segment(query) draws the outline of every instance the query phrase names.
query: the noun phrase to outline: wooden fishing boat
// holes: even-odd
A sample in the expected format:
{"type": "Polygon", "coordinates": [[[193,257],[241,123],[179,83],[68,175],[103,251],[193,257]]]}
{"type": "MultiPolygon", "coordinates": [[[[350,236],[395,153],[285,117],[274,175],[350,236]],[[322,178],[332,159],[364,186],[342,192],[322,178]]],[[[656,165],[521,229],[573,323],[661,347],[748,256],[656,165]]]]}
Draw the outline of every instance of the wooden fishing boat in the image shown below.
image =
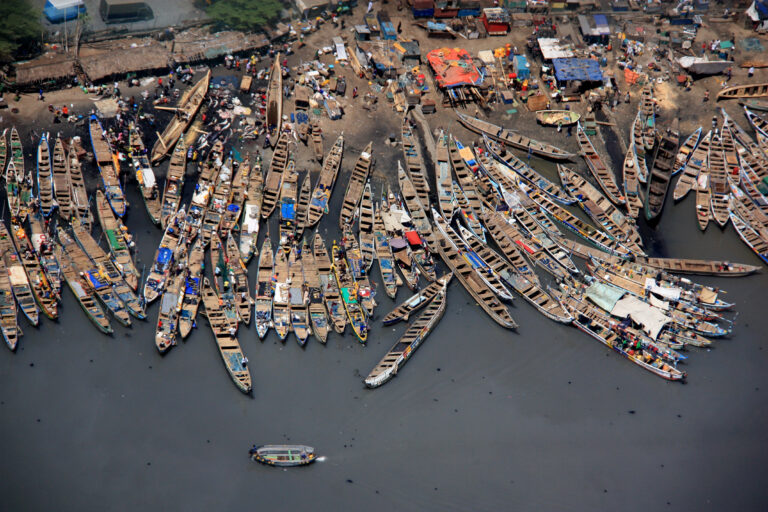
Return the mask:
{"type": "Polygon", "coordinates": [[[739,236],[745,244],[767,264],[768,264],[768,244],[760,234],[740,217],[734,213],[730,211],[730,219],[739,236]]]}
{"type": "Polygon", "coordinates": [[[220,305],[219,298],[207,278],[203,278],[202,297],[208,321],[210,325],[223,361],[231,378],[239,389],[245,393],[250,393],[252,388],[251,375],[245,358],[236,335],[236,328],[227,317],[220,305]]]}
{"type": "Polygon", "coordinates": [[[313,240],[313,254],[318,274],[320,280],[320,284],[327,312],[334,330],[341,335],[344,331],[347,323],[346,312],[330,258],[323,240],[319,234],[316,232],[313,240]]]}
{"type": "Polygon", "coordinates": [[[311,184],[311,177],[310,172],[307,172],[302,182],[298,195],[298,200],[296,204],[296,228],[295,235],[296,239],[301,239],[304,230],[307,226],[308,222],[309,205],[312,191],[311,184]]]}
{"type": "Polygon", "coordinates": [[[177,212],[180,204],[183,188],[186,166],[187,152],[183,137],[180,137],[174,148],[168,168],[164,188],[162,199],[161,215],[160,219],[162,228],[165,229],[169,221],[177,212]]]}
{"type": "Polygon", "coordinates": [[[241,319],[239,313],[239,305],[240,297],[235,295],[235,263],[228,260],[226,241],[221,239],[216,231],[211,236],[210,255],[210,264],[214,271],[213,280],[215,288],[222,300],[222,307],[225,314],[231,321],[233,325],[237,328],[241,319]]]}
{"type": "Polygon", "coordinates": [[[184,92],[179,101],[178,105],[175,110],[173,118],[166,127],[162,134],[158,134],[158,139],[152,148],[151,159],[152,163],[157,163],[173,149],[173,143],[178,140],[190,125],[203,102],[207,94],[211,77],[211,70],[209,69],[203,77],[195,84],[184,92]]]}
{"type": "Polygon", "coordinates": [[[347,314],[348,322],[361,343],[366,343],[369,327],[366,313],[359,300],[359,292],[358,285],[348,267],[343,253],[340,247],[334,242],[332,249],[332,267],[340,293],[343,305],[347,314]]]}
{"type": "Polygon", "coordinates": [[[634,141],[630,141],[630,147],[625,156],[623,166],[623,187],[626,207],[629,215],[633,218],[637,218],[640,210],[643,208],[643,202],[640,196],[640,192],[638,182],[636,161],[634,155],[634,141]]]}
{"type": "MultiPolygon", "coordinates": [[[[146,318],[144,307],[137,296],[124,280],[120,272],[104,250],[99,245],[85,226],[75,224],[72,229],[76,239],[80,246],[93,263],[92,267],[97,271],[99,280],[105,284],[111,289],[130,315],[140,319],[146,318]]],[[[97,295],[101,298],[106,298],[106,293],[97,291],[97,295]]]]}
{"type": "Polygon", "coordinates": [[[272,325],[272,304],[274,293],[274,285],[273,276],[275,276],[274,269],[274,254],[268,232],[262,244],[258,264],[257,285],[255,305],[255,321],[257,333],[260,339],[264,338],[272,325]]]}
{"type": "Polygon", "coordinates": [[[455,205],[452,190],[452,178],[451,171],[450,156],[448,148],[449,144],[449,139],[448,135],[441,132],[437,141],[434,167],[436,188],[439,210],[449,223],[452,220],[455,209],[455,205]]]}
{"type": "Polygon", "coordinates": [[[467,198],[463,190],[455,180],[452,185],[452,190],[456,203],[457,208],[456,211],[459,215],[459,217],[465,227],[466,227],[476,236],[485,242],[485,233],[481,223],[478,217],[478,213],[471,207],[467,198]]]}
{"type": "Polygon", "coordinates": [[[693,133],[688,136],[683,144],[679,148],[676,154],[674,162],[672,166],[673,170],[673,175],[675,175],[682,171],[686,166],[697,146],[701,137],[702,127],[698,127],[693,133]]]}
{"type": "Polygon", "coordinates": [[[410,221],[410,217],[404,212],[400,202],[390,190],[387,196],[384,200],[380,212],[394,261],[400,269],[406,285],[412,290],[416,290],[418,286],[419,276],[419,272],[418,267],[415,262],[409,244],[403,235],[406,229],[402,222],[405,221],[410,221]]]}
{"type": "Polygon", "coordinates": [[[387,294],[390,298],[395,299],[397,292],[398,286],[402,284],[395,267],[395,262],[390,245],[389,238],[385,229],[380,209],[375,212],[373,226],[373,232],[376,254],[383,283],[387,294]]]}
{"type": "Polygon", "coordinates": [[[206,245],[211,241],[212,235],[218,231],[230,196],[232,180],[232,158],[228,158],[226,162],[219,168],[217,179],[213,185],[213,192],[209,206],[206,211],[202,221],[201,232],[204,244],[206,245]]]}
{"type": "Polygon", "coordinates": [[[131,122],[129,126],[129,152],[137,183],[147,212],[152,222],[156,225],[160,223],[162,205],[156,178],[149,159],[147,150],[143,142],[140,130],[136,123],[131,122]]]}
{"type": "MultiPolygon", "coordinates": [[[[480,171],[481,166],[475,158],[471,148],[463,146],[459,141],[454,138],[455,145],[449,147],[453,169],[458,181],[459,186],[462,190],[462,194],[475,216],[481,214],[483,210],[483,204],[480,192],[477,187],[477,175],[480,171]]],[[[461,198],[457,197],[457,202],[461,201],[461,198]]]]}
{"type": "Polygon", "coordinates": [[[679,135],[676,131],[668,129],[661,139],[657,147],[648,181],[644,207],[646,220],[650,222],[656,219],[661,215],[671,179],[674,169],[675,159],[677,152],[679,140],[679,135]]]}
{"type": "Polygon", "coordinates": [[[196,318],[201,298],[201,287],[203,275],[204,259],[205,249],[201,239],[197,238],[188,254],[187,271],[185,274],[182,303],[178,318],[178,324],[179,334],[182,339],[187,337],[190,333],[192,328],[196,325],[196,318]]]}
{"type": "Polygon", "coordinates": [[[314,119],[311,123],[311,138],[313,150],[315,158],[318,162],[323,163],[323,158],[324,154],[323,147],[322,131],[318,119],[314,119]]]}
{"type": "MultiPolygon", "coordinates": [[[[184,224],[183,219],[178,212],[169,223],[165,231],[158,248],[155,253],[150,270],[143,289],[143,294],[146,305],[155,300],[163,291],[172,266],[174,263],[175,254],[180,243],[183,243],[183,234],[184,224]]],[[[184,211],[183,206],[180,212],[184,211]]]]}
{"type": "Polygon", "coordinates": [[[401,136],[405,165],[408,175],[412,182],[423,207],[426,209],[430,208],[430,203],[429,194],[431,189],[428,178],[424,160],[420,145],[413,131],[410,119],[406,115],[401,128],[401,136]]]}
{"type": "Polygon", "coordinates": [[[737,123],[728,115],[725,109],[721,108],[720,113],[727,122],[736,141],[748,151],[746,153],[765,162],[765,152],[755,140],[737,123]]]}
{"type": "Polygon", "coordinates": [[[39,211],[29,217],[30,229],[30,240],[34,249],[37,254],[42,268],[52,288],[60,301],[61,287],[61,271],[59,263],[55,256],[53,239],[50,234],[43,218],[39,211]]]}
{"type": "MultiPolygon", "coordinates": [[[[558,172],[564,187],[573,196],[582,200],[578,203],[591,219],[620,241],[629,249],[638,254],[644,254],[643,243],[633,219],[622,214],[604,195],[581,176],[562,165],[558,164],[558,172]]],[[[650,181],[653,182],[653,176],[650,181]]]]}
{"type": "Polygon", "coordinates": [[[307,227],[312,227],[316,225],[328,209],[329,202],[331,197],[342,159],[344,142],[343,135],[340,135],[330,150],[325,160],[312,194],[309,206],[307,227]]]}
{"type": "Polygon", "coordinates": [[[349,271],[354,279],[357,292],[357,298],[369,316],[372,316],[376,303],[374,299],[374,291],[371,285],[358,241],[350,225],[345,225],[343,232],[342,245],[344,250],[343,255],[346,259],[349,271]]]}
{"type": "Polygon", "coordinates": [[[539,123],[546,126],[566,126],[574,124],[578,122],[581,116],[579,113],[568,110],[541,110],[536,112],[536,118],[539,123]]]}
{"type": "Polygon", "coordinates": [[[267,132],[273,141],[277,141],[279,133],[281,135],[282,119],[283,97],[282,70],[280,62],[281,53],[277,53],[274,60],[270,73],[266,99],[266,114],[265,121],[267,132]]]}
{"type": "Polygon", "coordinates": [[[738,185],[740,181],[740,171],[741,171],[739,158],[733,134],[728,122],[728,117],[724,121],[721,132],[721,138],[720,140],[724,155],[728,182],[738,185]]]}
{"type": "Polygon", "coordinates": [[[625,204],[625,200],[617,184],[612,170],[608,168],[598,153],[581,125],[577,125],[577,139],[588,168],[599,185],[608,198],[615,204],[620,206],[625,204]]]}
{"type": "Polygon", "coordinates": [[[7,128],[4,128],[0,137],[0,175],[5,171],[7,161],[8,153],[7,139],[6,138],[7,128]]]}
{"type": "Polygon", "coordinates": [[[305,239],[302,250],[302,259],[305,281],[309,298],[308,309],[312,334],[322,343],[326,343],[330,327],[326,308],[323,296],[323,292],[319,274],[314,254],[307,240],[305,239]]]}
{"type": "Polygon", "coordinates": [[[747,108],[753,111],[768,112],[768,102],[755,100],[749,100],[747,101],[739,101],[738,103],[742,106],[747,108]]]}
{"type": "Polygon", "coordinates": [[[290,250],[288,265],[289,271],[289,288],[290,318],[291,328],[300,346],[304,347],[311,332],[311,322],[308,311],[309,299],[308,288],[305,281],[302,253],[297,245],[294,243],[290,250]]]}
{"type": "Polygon", "coordinates": [[[127,208],[127,204],[120,184],[119,177],[118,158],[106,137],[105,133],[99,120],[95,115],[91,115],[89,125],[91,141],[95,159],[99,169],[103,186],[105,190],[107,199],[110,205],[117,216],[121,217],[125,215],[127,208]]]}
{"type": "Polygon", "coordinates": [[[366,271],[369,272],[374,260],[376,256],[375,242],[373,229],[374,217],[374,211],[371,187],[370,182],[367,182],[364,189],[359,208],[359,242],[363,265],[366,271]]]}
{"type": "MultiPolygon", "coordinates": [[[[575,202],[574,198],[570,197],[567,192],[547,179],[542,176],[510,152],[498,145],[485,138],[485,143],[489,153],[496,159],[496,162],[489,161],[483,166],[493,180],[504,186],[506,180],[500,175],[506,175],[507,179],[509,173],[508,169],[510,169],[528,183],[537,188],[547,195],[554,201],[563,205],[570,205],[575,202]]],[[[508,185],[504,188],[510,188],[508,185]]]]}
{"type": "Polygon", "coordinates": [[[718,100],[722,99],[745,98],[753,98],[768,97],[768,83],[762,83],[760,84],[755,84],[737,85],[724,88],[719,91],[716,98],[718,100]]]}
{"type": "Polygon", "coordinates": [[[442,233],[437,233],[438,240],[436,245],[443,260],[462,285],[493,320],[503,327],[510,329],[516,329],[518,325],[509,314],[508,310],[498,299],[493,291],[479,276],[468,262],[442,233]]]}
{"type": "Polygon", "coordinates": [[[222,217],[219,228],[220,236],[225,237],[235,228],[241,216],[246,196],[246,191],[250,174],[250,164],[248,159],[240,163],[232,162],[236,168],[231,188],[230,196],[222,217]]]}
{"type": "Polygon", "coordinates": [[[666,362],[654,352],[637,346],[624,336],[615,331],[611,327],[615,322],[609,316],[590,304],[570,296],[561,295],[560,299],[561,305],[574,317],[573,324],[579,329],[618,353],[632,362],[652,373],[668,380],[683,380],[687,375],[666,362]]]}
{"type": "Polygon", "coordinates": [[[69,180],[71,187],[71,191],[73,215],[77,217],[81,223],[90,228],[93,221],[87,190],[83,176],[80,162],[73,144],[69,146],[68,163],[69,180]]]}
{"type": "Polygon", "coordinates": [[[398,179],[403,200],[406,206],[414,227],[422,239],[426,242],[428,250],[434,253],[437,249],[435,244],[437,240],[433,232],[432,227],[425,210],[418,197],[415,188],[403,169],[399,160],[398,163],[398,179]]]}
{"type": "MultiPolygon", "coordinates": [[[[59,242],[55,249],[57,259],[60,263],[62,274],[70,289],[88,318],[102,333],[111,334],[113,330],[104,311],[97,301],[93,289],[86,279],[85,274],[90,266],[90,261],[76,243],[66,246],[59,242]],[[79,260],[82,267],[77,264],[79,260]]],[[[66,236],[62,241],[66,240],[66,236]]]]}
{"type": "Polygon", "coordinates": [[[411,315],[415,313],[431,302],[442,290],[446,289],[453,275],[450,272],[443,275],[434,282],[429,285],[407,299],[386,315],[382,320],[383,325],[390,325],[402,321],[407,322],[411,315]]]}
{"type": "Polygon", "coordinates": [[[67,156],[61,138],[57,137],[52,155],[52,167],[54,195],[54,202],[58,210],[60,217],[67,220],[71,219],[72,209],[71,187],[70,183],[67,156]]]}
{"type": "Polygon", "coordinates": [[[351,224],[356,211],[360,202],[369,174],[373,162],[372,155],[372,142],[370,142],[361,153],[356,163],[348,182],[341,209],[339,216],[339,226],[343,231],[345,224],[351,224]]]}
{"type": "Polygon", "coordinates": [[[247,264],[257,251],[258,235],[259,236],[261,212],[263,193],[263,177],[261,169],[261,156],[258,154],[250,171],[246,193],[243,218],[241,222],[240,231],[240,251],[241,259],[247,264]]]}
{"type": "Polygon", "coordinates": [[[645,124],[643,118],[642,111],[639,110],[631,129],[630,138],[630,147],[633,151],[637,176],[638,181],[643,184],[647,183],[648,172],[644,133],[645,124]]]}
{"type": "Polygon", "coordinates": [[[709,174],[709,185],[711,196],[710,205],[712,217],[723,228],[727,223],[729,218],[728,213],[728,196],[730,191],[727,179],[727,174],[722,146],[719,138],[716,134],[712,139],[710,147],[708,160],[709,174]]]}
{"type": "Polygon", "coordinates": [[[456,112],[459,121],[468,129],[479,134],[485,134],[492,139],[530,153],[534,155],[555,160],[570,160],[574,155],[552,145],[540,142],[529,138],[518,133],[488,122],[456,112]]]}
{"type": "Polygon", "coordinates": [[[287,252],[291,247],[296,236],[296,203],[298,191],[297,188],[299,174],[295,167],[294,161],[290,160],[285,170],[281,185],[279,219],[279,247],[287,252]]]}
{"type": "Polygon", "coordinates": [[[13,290],[8,271],[5,264],[4,258],[0,257],[0,330],[7,345],[11,351],[15,351],[19,338],[22,334],[17,322],[17,312],[16,301],[13,295],[13,290]]]}
{"type": "Polygon", "coordinates": [[[35,298],[41,310],[48,318],[55,320],[58,316],[58,304],[60,288],[60,279],[58,275],[49,277],[42,265],[39,258],[22,225],[18,223],[13,217],[10,224],[10,231],[17,254],[26,274],[35,298]],[[59,290],[55,287],[58,282],[59,290]]]}
{"type": "Polygon", "coordinates": [[[10,135],[10,159],[5,173],[7,195],[11,217],[18,217],[20,222],[24,222],[32,208],[32,191],[33,183],[31,172],[26,172],[25,167],[23,149],[20,137],[15,127],[12,127],[10,135]]]}
{"type": "Polygon", "coordinates": [[[250,325],[252,302],[247,271],[245,266],[240,258],[238,246],[231,231],[226,240],[226,252],[231,278],[239,319],[246,325],[250,325]]]}
{"type": "Polygon", "coordinates": [[[265,219],[269,218],[276,206],[279,200],[283,175],[289,160],[289,153],[288,148],[289,140],[287,134],[281,134],[276,143],[268,171],[265,179],[263,193],[263,199],[261,215],[265,219]]]}
{"type": "MultiPolygon", "coordinates": [[[[0,258],[2,258],[10,281],[12,291],[16,301],[22,311],[32,325],[37,326],[39,322],[39,311],[35,296],[24,266],[4,222],[0,222],[0,258]]],[[[14,162],[9,162],[10,166],[14,162]]]]}
{"type": "Polygon", "coordinates": [[[276,253],[275,278],[274,294],[272,304],[272,322],[280,340],[284,341],[289,334],[291,325],[290,320],[290,290],[288,257],[285,251],[278,249],[276,253]]]}
{"type": "MultiPolygon", "coordinates": [[[[189,207],[186,221],[187,236],[191,239],[195,238],[202,228],[204,222],[210,205],[221,166],[221,160],[214,162],[209,160],[202,163],[202,168],[195,187],[189,207]]],[[[210,225],[205,229],[210,230],[214,227],[210,225]]],[[[216,220],[210,220],[211,224],[216,220]]],[[[204,245],[208,242],[204,240],[204,245]]]]}
{"type": "Polygon", "coordinates": [[[518,183],[519,187],[537,204],[547,213],[569,230],[609,253],[614,254],[618,256],[627,257],[631,254],[631,250],[623,246],[619,240],[611,235],[590,225],[574,215],[567,210],[557,205],[535,189],[530,187],[523,183],[518,183]]]}
{"type": "Polygon", "coordinates": [[[134,245],[133,238],[122,220],[115,216],[106,199],[103,192],[99,189],[96,193],[97,216],[103,233],[107,241],[113,261],[127,283],[134,291],[138,289],[139,274],[134,264],[131,249],[134,245]]]}
{"type": "MultiPolygon", "coordinates": [[[[178,332],[179,314],[181,308],[184,295],[185,276],[183,270],[175,273],[169,278],[169,282],[160,300],[160,306],[158,312],[158,319],[155,331],[155,344],[159,352],[162,354],[168,351],[172,346],[176,345],[176,340],[178,332]]],[[[186,269],[186,262],[182,263],[186,269]]]]}
{"type": "Polygon", "coordinates": [[[744,107],[745,114],[750,124],[754,130],[758,144],[761,148],[768,148],[768,121],[767,121],[751,111],[746,107],[744,107]]]}
{"type": "Polygon", "coordinates": [[[676,202],[682,200],[688,193],[692,189],[697,186],[697,179],[703,167],[707,167],[707,163],[712,132],[710,130],[701,140],[694,150],[690,157],[681,170],[681,175],[676,184],[673,193],[673,198],[676,202]]]}
{"type": "Polygon", "coordinates": [[[55,206],[53,188],[53,176],[50,147],[49,148],[48,137],[45,133],[42,136],[37,148],[37,199],[40,210],[45,217],[49,217],[53,213],[55,206]]]}
{"type": "Polygon", "coordinates": [[[756,203],[752,201],[751,197],[745,193],[733,183],[730,183],[731,194],[730,198],[729,209],[736,212],[746,222],[751,225],[768,240],[768,213],[756,203]]]}
{"type": "MultiPolygon", "coordinates": [[[[526,262],[522,265],[510,264],[497,253],[460,225],[459,232],[462,238],[476,254],[486,262],[508,287],[513,289],[542,314],[553,321],[568,324],[574,319],[563,309],[561,305],[548,294],[540,284],[538,278],[526,262]]],[[[508,246],[508,249],[517,249],[513,246],[508,246]]],[[[522,252],[518,252],[522,257],[522,252]]]]}
{"type": "Polygon", "coordinates": [[[646,265],[663,270],[680,274],[687,274],[708,275],[722,277],[739,277],[748,275],[757,271],[761,267],[728,261],[716,261],[676,258],[642,258],[637,260],[646,265]]]}
{"type": "Polygon", "coordinates": [[[105,268],[94,260],[88,251],[87,246],[81,243],[78,245],[69,233],[59,228],[58,236],[60,242],[70,254],[75,264],[82,273],[85,283],[104,307],[118,322],[125,326],[131,326],[131,320],[127,305],[120,297],[116,288],[113,288],[111,280],[105,268]]]}
{"type": "MultiPolygon", "coordinates": [[[[517,244],[513,242],[514,228],[507,223],[498,212],[490,212],[484,215],[483,220],[491,233],[493,239],[512,267],[514,272],[536,285],[540,284],[539,279],[531,266],[527,256],[523,253],[523,249],[517,244]]],[[[477,243],[478,239],[464,236],[463,240],[468,243],[470,248],[482,258],[481,252],[485,251],[482,243],[477,243]]],[[[497,255],[490,252],[486,254],[495,262],[498,261],[497,255]]],[[[488,265],[492,267],[491,262],[483,258],[488,265]]],[[[495,268],[493,272],[499,272],[495,268]]],[[[460,230],[464,229],[460,226],[460,230]]]]}
{"type": "Polygon", "coordinates": [[[256,448],[251,455],[252,459],[261,463],[274,466],[285,467],[299,466],[309,464],[317,458],[312,447],[301,445],[263,445],[256,448]]]}
{"type": "Polygon", "coordinates": [[[364,380],[367,387],[374,388],[381,386],[397,374],[413,353],[433,330],[445,312],[447,292],[444,284],[441,289],[424,312],[408,328],[395,344],[364,380]]]}
{"type": "Polygon", "coordinates": [[[513,301],[513,296],[502,281],[501,277],[478,255],[476,250],[469,246],[440,214],[433,209],[433,214],[434,220],[440,234],[444,237],[451,243],[453,247],[471,267],[480,279],[501,299],[507,301],[513,301]]]}

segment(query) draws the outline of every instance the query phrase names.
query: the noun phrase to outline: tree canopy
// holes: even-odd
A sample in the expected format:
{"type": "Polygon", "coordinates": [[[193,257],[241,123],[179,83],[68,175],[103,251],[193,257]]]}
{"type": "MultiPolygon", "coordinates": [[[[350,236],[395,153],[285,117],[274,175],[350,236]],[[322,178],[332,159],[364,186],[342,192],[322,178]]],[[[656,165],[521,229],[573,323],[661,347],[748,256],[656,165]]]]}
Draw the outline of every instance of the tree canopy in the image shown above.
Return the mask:
{"type": "Polygon", "coordinates": [[[28,0],[0,0],[0,62],[9,62],[14,60],[14,56],[19,47],[26,42],[32,41],[39,37],[41,32],[40,17],[40,11],[32,7],[28,0]]]}
{"type": "Polygon", "coordinates": [[[248,31],[261,28],[278,18],[279,14],[284,7],[280,0],[220,0],[207,7],[207,13],[218,25],[237,30],[248,31]]]}

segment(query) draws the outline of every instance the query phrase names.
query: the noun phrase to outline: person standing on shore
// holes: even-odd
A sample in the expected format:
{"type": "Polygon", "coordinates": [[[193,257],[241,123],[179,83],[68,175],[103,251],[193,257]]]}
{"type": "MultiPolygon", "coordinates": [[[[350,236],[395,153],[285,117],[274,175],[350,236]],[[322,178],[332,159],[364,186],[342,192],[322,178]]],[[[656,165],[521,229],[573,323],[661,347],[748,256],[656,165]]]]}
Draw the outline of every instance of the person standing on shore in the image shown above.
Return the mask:
{"type": "MultiPolygon", "coordinates": [[[[750,66],[748,70],[748,77],[751,78],[753,77],[755,70],[754,66],[750,66]]],[[[41,94],[42,96],[42,93],[41,94]]]]}

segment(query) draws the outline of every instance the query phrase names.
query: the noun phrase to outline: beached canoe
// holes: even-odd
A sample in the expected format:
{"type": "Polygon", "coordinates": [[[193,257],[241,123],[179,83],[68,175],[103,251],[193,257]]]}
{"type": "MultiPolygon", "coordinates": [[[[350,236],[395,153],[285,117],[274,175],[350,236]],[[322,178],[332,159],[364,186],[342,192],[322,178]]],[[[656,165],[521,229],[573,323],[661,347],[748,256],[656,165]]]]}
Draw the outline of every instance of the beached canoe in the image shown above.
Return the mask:
{"type": "Polygon", "coordinates": [[[277,142],[279,133],[281,135],[283,107],[283,94],[281,58],[279,51],[275,56],[270,72],[266,98],[266,113],[265,122],[268,135],[270,136],[273,147],[277,142]]]}
{"type": "Polygon", "coordinates": [[[183,137],[180,137],[175,146],[171,157],[166,176],[162,200],[161,215],[160,219],[162,229],[166,228],[169,220],[175,215],[179,207],[183,190],[186,166],[187,152],[183,137]]]}
{"type": "Polygon", "coordinates": [[[160,223],[161,209],[161,200],[156,177],[148,156],[147,150],[143,142],[141,134],[138,127],[135,123],[131,123],[129,127],[129,144],[131,161],[145,208],[152,222],[157,225],[160,223]]]}
{"type": "Polygon", "coordinates": [[[579,113],[568,110],[541,110],[536,112],[536,118],[539,123],[546,126],[568,126],[577,123],[581,117],[579,113]]]}
{"type": "Polygon", "coordinates": [[[67,155],[60,137],[56,138],[52,154],[52,167],[54,191],[54,202],[61,218],[68,220],[71,218],[72,209],[71,186],[67,155]]]}
{"type": "Polygon", "coordinates": [[[344,331],[347,323],[347,319],[339,288],[334,273],[333,267],[323,239],[319,233],[315,233],[313,241],[313,254],[323,296],[327,312],[334,330],[341,335],[344,331]]]}
{"type": "Polygon", "coordinates": [[[751,98],[768,97],[768,83],[762,83],[758,84],[753,84],[737,85],[724,88],[719,91],[717,95],[717,100],[723,99],[744,98],[751,98]]]}
{"type": "Polygon", "coordinates": [[[330,150],[324,161],[323,166],[311,196],[306,227],[312,227],[317,224],[328,209],[328,206],[338,174],[343,155],[344,137],[340,135],[330,150]]]}
{"type": "Polygon", "coordinates": [[[372,150],[372,142],[369,142],[359,156],[348,182],[346,191],[342,202],[342,206],[339,215],[339,226],[343,231],[345,224],[351,224],[359,204],[373,163],[372,150]]]}

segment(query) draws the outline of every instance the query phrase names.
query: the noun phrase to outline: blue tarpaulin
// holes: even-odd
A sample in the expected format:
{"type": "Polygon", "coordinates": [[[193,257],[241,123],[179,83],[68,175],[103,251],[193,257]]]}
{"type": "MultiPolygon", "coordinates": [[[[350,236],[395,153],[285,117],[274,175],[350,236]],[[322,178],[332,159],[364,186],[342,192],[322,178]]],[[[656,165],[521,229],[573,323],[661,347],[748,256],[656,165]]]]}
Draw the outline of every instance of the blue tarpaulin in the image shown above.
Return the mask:
{"type": "Polygon", "coordinates": [[[103,288],[107,285],[106,281],[102,280],[96,271],[88,271],[88,277],[91,283],[96,290],[103,288]]]}
{"type": "Polygon", "coordinates": [[[157,262],[161,264],[167,264],[171,259],[173,252],[171,249],[164,247],[159,249],[157,258],[157,262]]]}
{"type": "Polygon", "coordinates": [[[281,206],[281,215],[283,219],[290,220],[294,220],[295,214],[295,208],[294,204],[290,203],[283,203],[281,206]]]}
{"type": "Polygon", "coordinates": [[[569,58],[565,59],[552,59],[555,70],[555,76],[558,82],[565,82],[578,80],[583,81],[603,81],[603,75],[600,69],[598,61],[590,59],[584,59],[569,58]]]}
{"type": "Polygon", "coordinates": [[[196,295],[199,288],[199,278],[195,277],[188,277],[186,281],[185,294],[190,295],[196,295]]]}
{"type": "Polygon", "coordinates": [[[235,204],[231,204],[227,206],[227,210],[231,212],[236,212],[240,210],[240,209],[239,205],[235,204]]]}

